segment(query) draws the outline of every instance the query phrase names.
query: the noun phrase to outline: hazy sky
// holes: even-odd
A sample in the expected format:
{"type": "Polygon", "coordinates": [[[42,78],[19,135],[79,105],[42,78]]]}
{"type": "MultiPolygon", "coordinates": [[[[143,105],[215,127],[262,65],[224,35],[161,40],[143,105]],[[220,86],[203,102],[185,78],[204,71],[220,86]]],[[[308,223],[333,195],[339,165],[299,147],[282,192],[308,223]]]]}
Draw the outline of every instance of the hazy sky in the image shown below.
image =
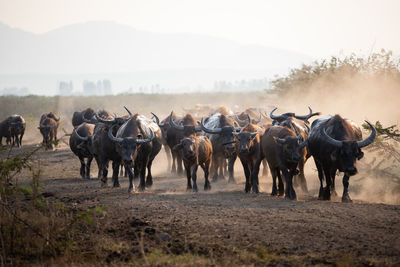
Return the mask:
{"type": "Polygon", "coordinates": [[[132,26],[138,29],[166,33],[186,32],[203,34],[231,39],[244,44],[255,44],[283,48],[305,53],[314,57],[326,56],[340,53],[359,52],[368,53],[373,46],[376,50],[382,48],[390,49],[400,55],[400,1],[394,0],[369,1],[363,0],[334,0],[299,0],[287,1],[247,0],[243,1],[225,0],[146,0],[140,1],[132,0],[128,1],[120,0],[70,0],[66,1],[56,0],[0,0],[0,21],[7,24],[30,32],[41,33],[69,24],[103,20],[115,22],[132,26]]]}

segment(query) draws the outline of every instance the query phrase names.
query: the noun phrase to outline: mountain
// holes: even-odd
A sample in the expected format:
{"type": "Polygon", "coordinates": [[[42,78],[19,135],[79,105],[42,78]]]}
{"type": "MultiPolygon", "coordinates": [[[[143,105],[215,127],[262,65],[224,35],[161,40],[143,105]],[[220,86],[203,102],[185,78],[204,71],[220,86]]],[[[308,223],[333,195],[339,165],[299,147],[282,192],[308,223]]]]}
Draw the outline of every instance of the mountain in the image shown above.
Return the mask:
{"type": "MultiPolygon", "coordinates": [[[[16,29],[0,23],[0,74],[20,74],[24,73],[51,74],[72,73],[76,74],[89,73],[124,73],[141,71],[191,69],[203,69],[262,70],[287,69],[312,60],[308,56],[298,53],[281,49],[252,45],[243,45],[233,41],[201,35],[183,33],[175,34],[163,34],[136,30],[132,27],[111,22],[90,22],[81,24],[75,24],[63,27],[41,34],[35,34],[16,29]]],[[[259,34],[268,34],[263,32],[259,34]]]]}

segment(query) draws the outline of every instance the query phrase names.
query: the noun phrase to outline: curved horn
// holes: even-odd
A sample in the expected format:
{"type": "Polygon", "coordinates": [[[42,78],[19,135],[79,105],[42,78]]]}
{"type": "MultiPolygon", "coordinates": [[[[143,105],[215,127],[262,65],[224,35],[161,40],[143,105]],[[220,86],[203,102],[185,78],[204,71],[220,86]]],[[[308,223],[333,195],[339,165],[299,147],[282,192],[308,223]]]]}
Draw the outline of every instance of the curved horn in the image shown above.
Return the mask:
{"type": "Polygon", "coordinates": [[[77,132],[75,128],[74,128],[73,132],[78,138],[79,139],[83,141],[86,141],[90,138],[88,136],[84,137],[81,137],[77,132]]]}
{"type": "Polygon", "coordinates": [[[146,143],[151,142],[154,138],[154,133],[151,128],[149,128],[150,132],[150,138],[144,139],[137,139],[135,142],[138,144],[146,143]]]}
{"type": "Polygon", "coordinates": [[[57,123],[58,122],[60,121],[60,117],[56,118],[55,116],[54,119],[57,123]]]}
{"type": "Polygon", "coordinates": [[[245,124],[246,122],[246,120],[242,120],[236,115],[235,114],[236,121],[237,121],[241,124],[245,124]]]}
{"type": "Polygon", "coordinates": [[[373,142],[376,136],[376,131],[373,125],[367,121],[364,121],[370,126],[371,130],[371,133],[369,137],[364,140],[360,141],[357,142],[358,147],[361,148],[367,146],[373,142]]]}
{"type": "MultiPolygon", "coordinates": [[[[103,118],[96,113],[95,112],[94,116],[96,120],[101,122],[104,123],[115,123],[116,121],[116,117],[112,118],[114,119],[108,120],[103,118]]],[[[89,123],[91,123],[90,120],[89,123]]]]}
{"type": "Polygon", "coordinates": [[[182,131],[184,130],[184,126],[176,124],[173,120],[172,118],[173,112],[174,111],[172,111],[169,117],[169,124],[174,128],[178,130],[182,131]]]}
{"type": "Polygon", "coordinates": [[[307,120],[313,116],[320,115],[320,112],[312,113],[312,109],[309,107],[308,106],[309,112],[309,114],[308,115],[300,116],[297,115],[293,116],[297,119],[302,120],[307,120]]]}
{"type": "Polygon", "coordinates": [[[257,119],[253,119],[253,123],[256,124],[257,124],[261,121],[262,117],[261,112],[259,112],[259,118],[257,119]]]}
{"type": "Polygon", "coordinates": [[[221,133],[222,129],[220,128],[210,129],[205,127],[203,123],[203,119],[202,117],[200,125],[202,130],[207,133],[212,134],[217,134],[221,133]]]}
{"type": "Polygon", "coordinates": [[[119,143],[123,142],[124,139],[122,138],[118,138],[114,136],[113,136],[112,132],[113,128],[117,125],[113,125],[112,128],[111,126],[108,132],[108,136],[113,142],[117,142],[119,143]]]}
{"type": "Polygon", "coordinates": [[[157,125],[160,125],[160,121],[157,115],[155,115],[152,111],[151,113],[156,120],[157,125]]]}
{"type": "Polygon", "coordinates": [[[130,111],[125,105],[124,107],[128,113],[130,117],[130,118],[134,116],[133,115],[130,111]]]}
{"type": "Polygon", "coordinates": [[[283,116],[281,115],[282,116],[277,116],[273,115],[274,111],[278,108],[277,107],[273,109],[270,113],[270,118],[273,120],[281,121],[287,118],[285,117],[287,116],[283,116]]]}
{"type": "Polygon", "coordinates": [[[323,129],[322,133],[322,137],[329,143],[334,146],[339,148],[342,147],[343,144],[342,141],[337,141],[339,140],[334,139],[327,134],[325,129],[323,129]]]}

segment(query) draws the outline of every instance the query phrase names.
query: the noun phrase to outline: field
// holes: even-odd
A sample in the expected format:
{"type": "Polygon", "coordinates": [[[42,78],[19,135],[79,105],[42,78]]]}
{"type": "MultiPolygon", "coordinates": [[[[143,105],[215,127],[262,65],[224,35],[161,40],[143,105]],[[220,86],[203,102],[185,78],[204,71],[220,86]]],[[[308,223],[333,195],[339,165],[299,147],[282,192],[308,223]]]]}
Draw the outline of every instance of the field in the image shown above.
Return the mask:
{"type": "MultiPolygon", "coordinates": [[[[56,149],[52,151],[39,150],[33,157],[33,166],[40,168],[41,192],[47,202],[60,202],[68,208],[82,210],[102,207],[88,228],[80,232],[74,248],[69,253],[54,257],[13,258],[14,265],[97,265],[106,263],[118,266],[161,265],[202,266],[257,265],[301,266],[318,265],[351,266],[355,265],[398,266],[400,262],[400,206],[398,191],[393,191],[392,185],[383,178],[370,177],[361,164],[359,174],[350,180],[350,194],[354,201],[352,204],[341,203],[339,197],[329,201],[317,201],[318,179],[312,159],[306,163],[306,176],[310,192],[306,195],[298,191],[298,201],[289,201],[279,197],[271,197],[271,175],[261,177],[261,194],[244,194],[244,176],[240,161],[236,160],[235,171],[236,184],[228,184],[227,180],[212,183],[212,190],[206,193],[202,189],[204,180],[202,170],[198,171],[199,193],[186,192],[186,178],[173,175],[169,172],[164,149],[160,152],[153,166],[154,186],[142,193],[128,194],[128,178],[120,177],[121,188],[112,188],[110,178],[108,187],[102,188],[97,178],[97,166],[93,160],[90,180],[82,180],[79,175],[79,161],[68,148],[68,137],[64,136],[56,149]]],[[[197,103],[207,103],[207,98],[214,105],[229,102],[234,109],[251,106],[252,97],[245,98],[241,95],[232,95],[224,102],[223,94],[212,97],[206,95],[189,97],[182,95],[168,98],[170,102],[163,102],[160,95],[156,101],[145,95],[130,96],[125,99],[134,110],[145,114],[150,112],[149,103],[164,117],[173,106],[180,113],[182,107],[190,107],[197,103]],[[147,104],[136,99],[150,99],[147,104]]],[[[33,150],[41,140],[36,128],[38,113],[48,111],[38,108],[21,115],[30,118],[23,148],[11,150],[11,156],[33,150]]],[[[68,133],[72,131],[70,124],[72,106],[85,106],[79,99],[63,99],[57,101],[62,119],[62,127],[68,133]]],[[[117,103],[126,104],[121,96],[108,99],[96,99],[94,106],[122,112],[117,103]]],[[[256,106],[271,106],[276,100],[272,97],[265,97],[264,93],[258,93],[256,106]]],[[[22,172],[18,179],[20,186],[29,186],[30,176],[28,172],[22,172]]],[[[337,193],[341,196],[341,177],[336,177],[337,193]]],[[[367,154],[362,161],[368,162],[373,155],[367,154]]],[[[0,157],[6,157],[10,151],[2,151],[0,157]]],[[[51,98],[43,101],[50,107],[51,98]]],[[[8,113],[14,113],[11,107],[8,113]]]]}

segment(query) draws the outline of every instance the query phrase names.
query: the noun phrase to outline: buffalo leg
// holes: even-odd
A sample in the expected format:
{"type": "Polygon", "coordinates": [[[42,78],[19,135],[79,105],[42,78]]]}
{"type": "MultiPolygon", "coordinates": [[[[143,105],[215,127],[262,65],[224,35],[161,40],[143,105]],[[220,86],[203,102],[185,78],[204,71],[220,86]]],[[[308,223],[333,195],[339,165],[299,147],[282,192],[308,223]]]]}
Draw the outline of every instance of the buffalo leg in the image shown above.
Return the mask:
{"type": "Polygon", "coordinates": [[[251,173],[252,187],[253,193],[259,194],[259,180],[258,176],[259,174],[260,165],[263,160],[261,159],[257,159],[254,165],[253,169],[251,173]]]}
{"type": "Polygon", "coordinates": [[[219,159],[219,164],[218,162],[219,168],[219,172],[218,179],[224,180],[224,164],[226,160],[226,159],[222,157],[220,158],[219,159]]]}
{"type": "Polygon", "coordinates": [[[331,174],[332,172],[329,168],[325,167],[323,168],[324,172],[326,181],[326,186],[323,190],[323,199],[326,200],[330,200],[331,198],[331,193],[330,195],[332,180],[331,174]]]}
{"type": "Polygon", "coordinates": [[[323,200],[323,184],[324,176],[323,169],[319,162],[318,163],[315,159],[315,164],[317,168],[318,172],[318,177],[320,182],[320,186],[318,199],[321,200],[323,200]]]}
{"type": "Polygon", "coordinates": [[[80,156],[79,158],[81,165],[80,170],[80,174],[83,179],[85,179],[85,171],[86,165],[83,157],[80,156]]]}
{"type": "Polygon", "coordinates": [[[184,163],[186,172],[187,180],[187,190],[192,190],[191,175],[191,168],[190,163],[186,163],[185,164],[184,163]]]}
{"type": "Polygon", "coordinates": [[[193,167],[192,176],[193,188],[193,192],[198,192],[197,181],[197,172],[198,166],[196,163],[193,167]]]}
{"type": "Polygon", "coordinates": [[[137,180],[139,178],[140,174],[140,163],[139,165],[137,158],[134,162],[133,171],[134,175],[134,179],[137,180]]]}
{"type": "Polygon", "coordinates": [[[172,160],[171,173],[176,173],[176,162],[177,160],[176,161],[177,154],[176,156],[177,152],[173,151],[171,151],[172,156],[172,160]]]}
{"type": "Polygon", "coordinates": [[[272,190],[271,194],[272,196],[276,196],[278,194],[276,180],[277,176],[277,172],[276,168],[274,168],[270,167],[270,171],[272,178],[272,182],[273,182],[272,186],[272,190]]]}
{"type": "Polygon", "coordinates": [[[93,157],[88,157],[86,165],[86,171],[85,175],[86,179],[90,179],[90,171],[91,163],[93,159],[93,157]]]}
{"type": "Polygon", "coordinates": [[[112,177],[113,183],[113,187],[120,187],[118,175],[119,174],[120,164],[119,162],[114,162],[114,160],[112,164],[113,172],[112,177]]]}
{"type": "Polygon", "coordinates": [[[331,196],[334,195],[332,196],[337,196],[337,193],[335,187],[336,170],[337,169],[333,169],[331,173],[332,181],[330,189],[331,196]]]}
{"type": "Polygon", "coordinates": [[[342,202],[344,202],[351,203],[352,201],[350,197],[348,192],[349,180],[350,177],[345,173],[345,175],[343,177],[343,189],[342,202]]]}
{"type": "Polygon", "coordinates": [[[171,166],[171,151],[169,147],[170,146],[164,145],[163,144],[164,148],[166,154],[168,167],[167,166],[168,170],[170,170],[171,166]]]}
{"type": "Polygon", "coordinates": [[[228,182],[231,183],[235,183],[234,174],[234,165],[237,157],[236,155],[232,155],[229,159],[228,162],[228,166],[229,178],[228,182]]]}
{"type": "Polygon", "coordinates": [[[124,166],[122,163],[120,166],[120,172],[119,176],[121,176],[122,178],[123,174],[124,166]]]}
{"type": "Polygon", "coordinates": [[[307,181],[306,181],[304,173],[304,160],[301,160],[298,165],[299,169],[299,174],[294,177],[295,182],[297,179],[297,185],[299,185],[304,193],[308,193],[307,181]]]}
{"type": "Polygon", "coordinates": [[[212,181],[215,182],[218,180],[218,156],[213,156],[212,162],[211,165],[212,181]]]}
{"type": "Polygon", "coordinates": [[[210,182],[208,178],[209,174],[209,170],[210,162],[209,162],[207,163],[206,163],[202,165],[201,166],[204,172],[205,179],[204,190],[206,191],[211,189],[211,187],[210,182]]]}
{"type": "Polygon", "coordinates": [[[283,195],[285,190],[285,186],[283,182],[283,180],[281,176],[281,172],[279,168],[276,168],[275,171],[278,178],[278,186],[279,196],[282,196],[283,195]]]}
{"type": "Polygon", "coordinates": [[[285,198],[286,199],[295,200],[297,197],[295,191],[293,187],[293,176],[290,172],[285,169],[281,171],[282,172],[285,178],[286,183],[285,198]]]}
{"type": "Polygon", "coordinates": [[[153,185],[153,182],[151,170],[153,159],[152,159],[148,161],[147,167],[147,171],[146,186],[147,187],[149,188],[150,187],[153,185]]]}
{"type": "Polygon", "coordinates": [[[20,143],[20,146],[22,146],[22,139],[24,135],[24,132],[22,132],[20,136],[20,141],[19,139],[20,143]]]}
{"type": "Polygon", "coordinates": [[[250,170],[248,164],[245,160],[240,159],[243,167],[245,176],[246,178],[245,189],[245,193],[249,193],[251,188],[250,179],[250,170]]]}
{"type": "Polygon", "coordinates": [[[262,176],[265,177],[268,175],[268,168],[266,159],[264,159],[262,160],[263,168],[262,176]]]}
{"type": "Polygon", "coordinates": [[[178,175],[182,175],[183,173],[182,161],[182,157],[180,153],[178,153],[177,158],[177,173],[178,175]]]}
{"type": "Polygon", "coordinates": [[[136,191],[135,190],[135,186],[134,188],[133,180],[134,176],[132,168],[127,168],[129,180],[129,184],[128,193],[136,191]]]}

